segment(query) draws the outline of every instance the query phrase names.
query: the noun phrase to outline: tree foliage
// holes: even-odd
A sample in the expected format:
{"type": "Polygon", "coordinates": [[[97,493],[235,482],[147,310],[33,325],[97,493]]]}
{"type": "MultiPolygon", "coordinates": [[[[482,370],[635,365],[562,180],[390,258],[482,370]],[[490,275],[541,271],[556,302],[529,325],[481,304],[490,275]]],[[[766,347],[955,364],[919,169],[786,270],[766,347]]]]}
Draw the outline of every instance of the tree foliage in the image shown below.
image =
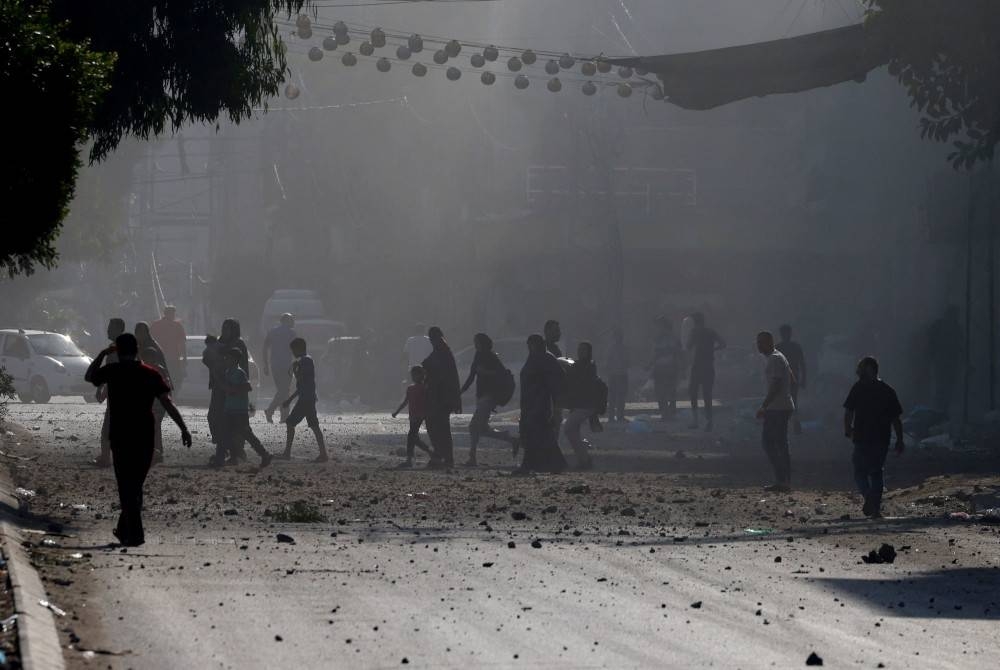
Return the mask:
{"type": "Polygon", "coordinates": [[[81,165],[78,147],[84,141],[102,95],[107,91],[113,56],[93,52],[86,40],[70,41],[65,38],[65,27],[52,21],[44,4],[29,7],[23,2],[0,0],[0,90],[4,90],[3,127],[7,133],[6,143],[7,155],[0,170],[0,186],[5,212],[0,251],[0,267],[12,276],[18,273],[30,273],[36,264],[50,268],[56,260],[55,242],[72,197],[77,173],[81,165]]]}
{"type": "Polygon", "coordinates": [[[971,168],[978,162],[992,160],[1000,136],[1000,2],[994,0],[867,0],[867,23],[888,49],[890,73],[906,88],[913,105],[921,114],[921,133],[923,137],[942,142],[951,141],[955,150],[947,157],[956,168],[971,168]]]}
{"type": "Polygon", "coordinates": [[[90,161],[105,159],[128,134],[144,140],[190,122],[214,123],[223,117],[239,123],[277,92],[287,70],[284,48],[274,19],[282,13],[298,12],[308,0],[0,0],[0,89],[5,92],[4,127],[13,139],[13,149],[0,173],[0,197],[7,207],[0,251],[0,269],[11,275],[32,273],[36,266],[51,268],[57,259],[55,243],[74,191],[83,143],[91,140],[90,161]]]}

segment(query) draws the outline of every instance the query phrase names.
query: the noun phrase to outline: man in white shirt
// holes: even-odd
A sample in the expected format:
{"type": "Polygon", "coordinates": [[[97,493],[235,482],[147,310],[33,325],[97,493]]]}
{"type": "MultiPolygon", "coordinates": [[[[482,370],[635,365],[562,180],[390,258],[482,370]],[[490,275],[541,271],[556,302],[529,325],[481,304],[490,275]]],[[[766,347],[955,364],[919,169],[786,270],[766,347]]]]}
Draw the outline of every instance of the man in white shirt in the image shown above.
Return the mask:
{"type": "Polygon", "coordinates": [[[763,419],[762,438],[762,446],[770,461],[775,474],[775,484],[765,489],[776,492],[790,492],[790,469],[791,471],[788,437],[788,425],[795,408],[791,393],[793,378],[788,361],[782,353],[776,350],[772,333],[765,331],[758,333],[756,340],[758,350],[765,358],[766,395],[762,404],[757,413],[757,419],[763,419]]]}
{"type": "Polygon", "coordinates": [[[426,334],[427,328],[421,324],[415,325],[415,334],[407,339],[403,350],[407,360],[407,376],[412,368],[416,366],[420,366],[425,359],[430,355],[433,350],[432,344],[426,334]]]}

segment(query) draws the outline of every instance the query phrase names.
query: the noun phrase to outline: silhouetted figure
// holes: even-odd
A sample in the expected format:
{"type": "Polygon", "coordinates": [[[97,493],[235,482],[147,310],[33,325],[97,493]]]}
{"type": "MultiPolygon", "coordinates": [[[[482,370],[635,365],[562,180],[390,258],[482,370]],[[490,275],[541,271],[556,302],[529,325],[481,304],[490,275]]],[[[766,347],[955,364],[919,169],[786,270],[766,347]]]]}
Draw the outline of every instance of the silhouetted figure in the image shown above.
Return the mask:
{"type": "Polygon", "coordinates": [[[715,352],[726,347],[724,340],[713,330],[705,326],[705,317],[701,312],[691,315],[694,324],[690,334],[687,347],[692,357],[689,385],[689,393],[692,411],[692,419],[691,428],[698,428],[698,397],[700,389],[704,400],[707,432],[713,429],[713,390],[715,378],[715,352]]]}
{"type": "Polygon", "coordinates": [[[222,348],[216,336],[208,333],[204,340],[204,349],[202,355],[202,363],[208,369],[210,398],[207,414],[207,421],[212,443],[217,445],[223,442],[224,430],[224,423],[222,416],[225,395],[220,382],[223,368],[222,348]]]}
{"type": "MultiPolygon", "coordinates": [[[[543,333],[546,351],[552,356],[557,359],[563,358],[563,353],[559,345],[562,335],[560,322],[556,320],[549,320],[544,324],[543,333]]],[[[564,416],[565,401],[564,391],[560,390],[554,398],[553,412],[552,416],[553,428],[557,445],[564,416]]]]}
{"type": "Polygon", "coordinates": [[[178,394],[186,375],[186,333],[182,323],[176,319],[176,311],[175,306],[164,306],[162,317],[151,324],[149,328],[152,337],[158,344],[165,358],[166,365],[170,372],[172,390],[178,394]]]}
{"type": "Polygon", "coordinates": [[[947,414],[954,398],[956,386],[960,375],[965,366],[964,355],[965,345],[962,328],[959,322],[959,308],[950,304],[943,315],[932,323],[928,330],[927,355],[933,378],[933,407],[947,414]]]}
{"type": "Polygon", "coordinates": [[[135,336],[123,333],[116,338],[115,345],[102,351],[87,369],[86,380],[97,386],[107,385],[109,408],[111,450],[118,488],[121,510],[115,534],[123,546],[138,546],[144,543],[144,531],[141,517],[144,482],[152,463],[154,444],[154,418],[152,406],[157,399],[181,430],[182,443],[187,447],[191,447],[191,437],[178,410],[171,401],[167,384],[157,371],[137,360],[138,346],[135,336]],[[113,353],[117,354],[118,362],[104,365],[106,358],[113,353]]]}
{"type": "Polygon", "coordinates": [[[661,420],[667,420],[675,417],[677,404],[677,388],[680,369],[682,351],[680,342],[674,333],[672,321],[665,317],[661,317],[657,320],[658,330],[655,340],[652,361],[650,366],[656,400],[661,420]]]}
{"type": "Polygon", "coordinates": [[[407,435],[406,454],[406,459],[404,463],[400,464],[399,468],[404,469],[412,468],[415,448],[419,448],[429,454],[431,450],[420,438],[419,433],[421,426],[426,421],[427,397],[427,388],[425,384],[425,373],[422,367],[418,365],[412,367],[410,373],[412,384],[408,386],[405,398],[391,417],[396,418],[404,408],[408,408],[409,422],[409,430],[407,435]]]}
{"type": "MultiPolygon", "coordinates": [[[[110,404],[105,409],[101,432],[100,451],[98,456],[92,463],[97,467],[106,468],[112,465],[110,434],[110,404]]],[[[125,332],[125,323],[122,318],[110,318],[107,328],[107,336],[110,343],[114,343],[117,337],[125,332]]],[[[98,386],[95,395],[98,401],[103,403],[107,398],[108,394],[106,386],[98,386]]],[[[105,364],[118,363],[117,354],[112,351],[105,357],[105,364]]]]}
{"type": "Polygon", "coordinates": [[[592,359],[592,345],[588,342],[581,342],[578,346],[577,357],[567,372],[565,380],[566,390],[566,404],[569,411],[564,426],[564,431],[576,457],[578,470],[590,470],[593,466],[590,454],[590,442],[581,436],[582,427],[597,411],[597,389],[598,379],[596,365],[592,359]]]}
{"type": "Polygon", "coordinates": [[[623,332],[617,328],[613,334],[606,361],[609,391],[609,423],[623,423],[625,419],[625,409],[629,391],[629,380],[628,373],[629,361],[628,352],[624,342],[623,332]]]}
{"type": "Polygon", "coordinates": [[[454,466],[453,442],[450,424],[450,414],[462,412],[460,382],[454,356],[439,327],[434,326],[429,329],[428,336],[432,345],[432,353],[421,363],[427,375],[428,400],[426,425],[433,452],[428,468],[450,468],[454,466]]]}
{"type": "Polygon", "coordinates": [[[228,439],[226,432],[225,405],[226,394],[221,380],[224,373],[224,354],[233,348],[239,349],[241,353],[238,366],[249,373],[249,355],[247,347],[241,336],[240,322],[235,319],[228,318],[223,321],[220,334],[211,359],[209,387],[212,391],[208,413],[208,421],[215,445],[228,444],[230,448],[229,459],[233,462],[245,461],[246,457],[242,443],[228,439]]]}
{"type": "Polygon", "coordinates": [[[484,333],[477,333],[474,337],[475,354],[468,377],[459,393],[464,393],[476,381],[476,406],[469,425],[470,441],[470,451],[467,466],[477,466],[477,449],[480,439],[484,437],[506,442],[516,449],[516,439],[508,431],[495,429],[490,426],[490,419],[499,402],[502,391],[499,385],[503,384],[508,371],[494,350],[493,340],[484,333]]]}
{"type": "MultiPolygon", "coordinates": [[[[164,352],[157,341],[152,337],[150,326],[145,322],[139,322],[135,324],[134,333],[138,344],[140,361],[158,370],[172,392],[174,391],[173,378],[164,352]]],[[[165,413],[162,404],[154,403],[153,408],[155,423],[155,433],[154,464],[162,463],[164,459],[162,440],[162,423],[165,413]]]]}
{"type": "Polygon", "coordinates": [[[766,395],[757,413],[758,419],[763,419],[762,438],[762,445],[774,472],[775,484],[765,489],[777,492],[790,492],[791,476],[791,468],[788,437],[788,424],[794,409],[794,404],[791,394],[792,376],[788,362],[782,353],[776,350],[772,333],[764,331],[757,335],[756,341],[757,349],[765,358],[766,395]]]}
{"type": "Polygon", "coordinates": [[[799,396],[799,389],[805,390],[807,385],[807,375],[806,362],[802,345],[792,340],[792,326],[785,324],[779,327],[780,341],[775,348],[784,355],[789,364],[792,374],[792,396],[795,407],[795,413],[793,417],[793,424],[795,433],[800,435],[801,431],[799,396]]]}
{"type": "Polygon", "coordinates": [[[225,394],[224,408],[225,438],[216,448],[216,453],[210,462],[213,467],[225,466],[227,453],[231,454],[243,450],[243,443],[249,443],[261,460],[260,467],[267,467],[272,459],[252,430],[249,419],[251,410],[249,397],[252,389],[247,372],[238,366],[242,351],[234,347],[221,353],[223,369],[218,381],[225,394]]]}
{"type": "Polygon", "coordinates": [[[290,392],[292,355],[290,349],[290,342],[297,337],[294,328],[294,315],[285,312],[280,318],[279,323],[270,329],[265,338],[261,357],[263,374],[267,376],[273,374],[275,393],[271,402],[265,410],[264,414],[268,423],[273,423],[273,414],[275,410],[279,410],[280,421],[284,422],[287,417],[287,411],[281,407],[288,398],[290,392]]]}
{"type": "Polygon", "coordinates": [[[294,338],[289,346],[294,359],[292,366],[292,372],[296,382],[296,390],[283,404],[287,407],[293,400],[297,401],[286,419],[286,447],[284,453],[278,457],[284,460],[291,459],[291,449],[295,434],[295,427],[304,420],[315,436],[320,453],[313,462],[320,463],[328,461],[328,456],[323,435],[319,423],[317,413],[317,398],[314,360],[307,354],[307,344],[303,338],[294,338]]]}
{"type": "Polygon", "coordinates": [[[880,517],[884,484],[884,466],[891,438],[891,429],[896,433],[896,454],[902,454],[904,450],[903,428],[901,419],[902,409],[895,390],[878,377],[879,365],[875,357],[865,357],[858,363],[857,370],[859,381],[854,384],[844,404],[845,412],[844,423],[846,436],[853,441],[854,447],[852,458],[855,480],[859,490],[864,499],[863,512],[868,517],[880,517]]]}
{"type": "Polygon", "coordinates": [[[555,357],[546,350],[546,343],[541,335],[533,334],[527,340],[529,355],[520,373],[520,437],[524,452],[522,464],[517,472],[524,475],[533,472],[561,472],[566,469],[567,464],[558,446],[553,422],[554,398],[563,392],[565,385],[565,372],[555,357]]]}

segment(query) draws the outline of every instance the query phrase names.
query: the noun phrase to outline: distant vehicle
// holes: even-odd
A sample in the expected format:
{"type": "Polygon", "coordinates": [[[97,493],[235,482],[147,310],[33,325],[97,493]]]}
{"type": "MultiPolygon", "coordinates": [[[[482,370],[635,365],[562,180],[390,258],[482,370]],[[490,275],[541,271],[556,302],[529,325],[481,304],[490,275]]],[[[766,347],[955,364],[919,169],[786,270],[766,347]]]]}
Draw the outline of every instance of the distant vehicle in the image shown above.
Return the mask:
{"type": "Polygon", "coordinates": [[[310,352],[314,355],[320,353],[331,339],[345,336],[347,332],[346,325],[342,322],[326,319],[300,318],[296,317],[294,329],[298,337],[305,339],[310,352]]]}
{"type": "MultiPolygon", "coordinates": [[[[519,374],[527,358],[528,352],[525,338],[502,338],[494,341],[494,350],[500,358],[503,365],[514,373],[515,383],[519,382],[519,374]]],[[[460,382],[464,383],[470,371],[475,354],[475,346],[469,346],[455,353],[456,364],[459,372],[460,382]]],[[[475,393],[475,382],[463,396],[463,405],[466,412],[471,412],[475,405],[471,403],[475,393]]],[[[512,410],[519,403],[516,389],[515,395],[506,408],[512,410]]]]}
{"type": "Polygon", "coordinates": [[[48,331],[7,329],[0,331],[0,365],[11,375],[16,392],[22,402],[46,403],[54,396],[82,396],[89,402],[95,402],[95,388],[84,379],[86,371],[92,361],[68,336],[48,331]]]}
{"type": "MultiPolygon", "coordinates": [[[[209,370],[202,362],[202,355],[205,348],[204,341],[205,335],[188,335],[186,339],[186,349],[185,376],[180,390],[176,395],[179,402],[190,404],[207,404],[212,396],[208,387],[209,379],[209,370]]],[[[252,403],[257,404],[257,396],[260,383],[260,375],[257,365],[251,353],[249,360],[249,372],[250,382],[253,387],[250,398],[252,403]]]]}
{"type": "Polygon", "coordinates": [[[294,315],[297,321],[315,319],[326,320],[326,310],[316,291],[300,289],[280,289],[274,291],[271,297],[265,302],[260,323],[260,331],[261,341],[270,328],[277,324],[281,315],[285,313],[290,313],[294,315]]]}
{"type": "Polygon", "coordinates": [[[327,342],[326,347],[319,359],[318,383],[323,396],[331,400],[339,400],[347,396],[357,396],[359,390],[351,387],[354,381],[354,367],[362,341],[360,336],[341,336],[330,338],[327,342]]]}

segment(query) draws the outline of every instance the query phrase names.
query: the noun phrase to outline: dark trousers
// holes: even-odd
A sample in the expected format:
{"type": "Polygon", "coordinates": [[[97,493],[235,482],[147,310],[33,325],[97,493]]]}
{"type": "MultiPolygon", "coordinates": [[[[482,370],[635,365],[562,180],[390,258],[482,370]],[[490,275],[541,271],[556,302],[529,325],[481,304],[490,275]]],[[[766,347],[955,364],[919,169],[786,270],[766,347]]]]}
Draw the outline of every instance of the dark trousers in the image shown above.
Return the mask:
{"type": "Polygon", "coordinates": [[[658,407],[659,413],[662,419],[673,417],[676,413],[677,393],[677,375],[676,371],[656,371],[653,376],[654,386],[654,391],[658,407]]]}
{"type": "Polygon", "coordinates": [[[421,426],[425,420],[423,416],[419,417],[411,416],[409,419],[409,431],[407,435],[406,453],[407,460],[412,460],[414,456],[414,450],[417,447],[426,452],[431,450],[426,446],[420,438],[419,433],[421,426]]]}
{"type": "Polygon", "coordinates": [[[226,394],[224,390],[220,388],[212,388],[207,416],[207,420],[213,444],[220,445],[224,443],[225,439],[225,416],[224,407],[226,394]]]}
{"type": "Polygon", "coordinates": [[[762,445],[774,471],[776,484],[787,486],[790,485],[791,468],[788,438],[788,426],[792,412],[787,410],[765,410],[764,415],[764,422],[762,432],[762,445]]]}
{"type": "Polygon", "coordinates": [[[624,421],[625,415],[625,409],[628,393],[628,375],[625,373],[616,373],[610,376],[608,385],[609,389],[608,407],[609,413],[609,419],[614,422],[619,422],[624,421]]]}
{"type": "Polygon", "coordinates": [[[225,438],[219,442],[216,448],[216,460],[220,462],[226,458],[227,454],[231,457],[236,457],[242,453],[244,444],[248,443],[257,455],[263,457],[268,453],[260,441],[253,432],[249,420],[249,414],[244,412],[226,412],[224,416],[225,422],[225,438]]]}
{"type": "Polygon", "coordinates": [[[431,413],[426,418],[426,427],[433,451],[433,458],[447,465],[452,465],[454,460],[453,455],[453,440],[451,430],[449,413],[431,413]]]}
{"type": "Polygon", "coordinates": [[[141,443],[127,440],[122,444],[112,443],[111,447],[120,503],[120,513],[116,529],[119,540],[125,545],[135,545],[144,543],[144,531],[141,516],[143,501],[143,486],[153,460],[153,443],[151,434],[148,440],[141,443]]]}
{"type": "Polygon", "coordinates": [[[522,442],[524,454],[521,469],[530,472],[561,472],[567,468],[567,463],[559,447],[551,418],[541,417],[526,417],[522,415],[522,419],[520,423],[520,438],[522,442]]]}
{"type": "Polygon", "coordinates": [[[864,498],[864,510],[866,514],[875,514],[880,511],[884,485],[884,466],[888,451],[888,445],[855,444],[852,459],[855,481],[860,492],[864,498]]]}
{"type": "Polygon", "coordinates": [[[713,410],[713,392],[715,377],[715,373],[714,369],[709,369],[701,370],[694,367],[691,371],[689,385],[689,398],[691,402],[692,411],[697,412],[699,393],[699,389],[703,397],[706,417],[709,422],[712,422],[713,410]]]}

